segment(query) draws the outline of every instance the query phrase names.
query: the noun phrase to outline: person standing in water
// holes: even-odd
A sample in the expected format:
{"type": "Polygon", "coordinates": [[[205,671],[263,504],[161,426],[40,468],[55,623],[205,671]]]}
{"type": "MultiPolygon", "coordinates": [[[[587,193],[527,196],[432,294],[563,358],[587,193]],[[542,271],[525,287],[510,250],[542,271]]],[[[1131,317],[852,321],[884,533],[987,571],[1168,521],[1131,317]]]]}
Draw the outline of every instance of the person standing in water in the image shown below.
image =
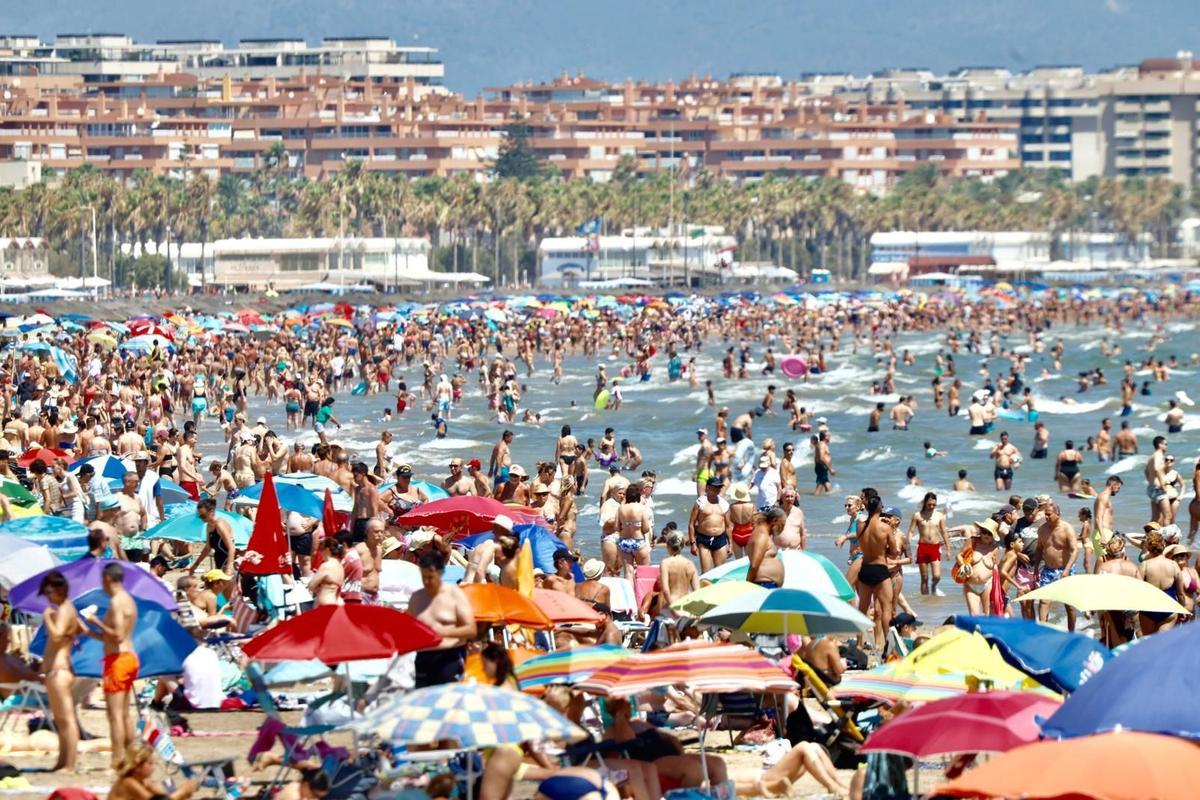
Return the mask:
{"type": "Polygon", "coordinates": [[[928,492],[924,495],[921,508],[912,515],[908,531],[910,543],[915,529],[918,538],[916,561],[920,574],[922,595],[930,594],[937,595],[941,576],[941,563],[944,556],[943,546],[949,550],[950,544],[944,516],[937,508],[937,495],[933,492],[928,492]]]}

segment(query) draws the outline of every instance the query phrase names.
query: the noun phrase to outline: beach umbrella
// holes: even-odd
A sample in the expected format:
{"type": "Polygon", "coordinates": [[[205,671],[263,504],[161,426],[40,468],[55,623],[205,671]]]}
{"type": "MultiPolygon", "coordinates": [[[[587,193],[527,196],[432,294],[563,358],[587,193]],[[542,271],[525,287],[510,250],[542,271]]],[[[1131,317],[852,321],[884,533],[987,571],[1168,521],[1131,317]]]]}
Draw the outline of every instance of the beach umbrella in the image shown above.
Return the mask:
{"type": "Polygon", "coordinates": [[[814,635],[868,631],[873,628],[872,621],[848,603],[836,597],[795,589],[780,588],[770,590],[763,594],[744,594],[715,607],[699,618],[701,623],[727,628],[747,633],[761,633],[814,635]]]}
{"type": "Polygon", "coordinates": [[[81,467],[86,464],[90,464],[98,477],[111,480],[121,480],[126,473],[135,469],[134,463],[109,454],[88,457],[77,460],[70,464],[68,470],[72,473],[77,475],[81,467]]]}
{"type": "Polygon", "coordinates": [[[81,547],[86,549],[88,530],[84,525],[69,518],[49,515],[36,515],[9,520],[0,525],[0,533],[19,537],[48,547],[52,550],[59,551],[77,549],[81,547]]]}
{"type": "MultiPolygon", "coordinates": [[[[533,523],[517,522],[513,527],[513,532],[518,538],[518,544],[523,546],[528,540],[532,554],[534,566],[549,574],[555,573],[554,554],[560,550],[567,550],[566,544],[555,534],[546,527],[544,518],[538,517],[542,523],[533,523]]],[[[470,551],[484,542],[494,540],[494,535],[489,532],[458,538],[455,543],[470,551]]],[[[585,580],[582,573],[573,561],[572,569],[577,581],[585,580]]],[[[525,515],[514,514],[514,520],[521,520],[525,515]]]]}
{"type": "Polygon", "coordinates": [[[454,683],[428,687],[396,696],[367,711],[363,717],[350,724],[355,731],[372,733],[393,744],[453,741],[458,749],[470,750],[518,743],[550,741],[574,742],[588,737],[586,732],[538,699],[511,689],[483,684],[454,683]]]}
{"type": "Polygon", "coordinates": [[[243,574],[262,575],[291,575],[292,569],[290,546],[283,524],[272,476],[269,471],[265,476],[264,485],[249,542],[239,569],[243,574]]]}
{"type": "MultiPolygon", "coordinates": [[[[109,564],[120,564],[124,569],[124,587],[129,594],[157,604],[171,611],[178,610],[172,591],[151,572],[137,564],[109,559],[99,559],[87,557],[73,562],[62,564],[53,568],[63,574],[69,585],[69,596],[73,601],[90,591],[102,588],[101,572],[109,564]]],[[[9,603],[15,609],[29,613],[43,613],[48,606],[48,601],[38,593],[43,578],[48,569],[28,578],[14,586],[9,592],[9,603]]]]}
{"type": "Polygon", "coordinates": [[[548,629],[554,627],[554,622],[528,597],[515,590],[498,584],[484,583],[473,583],[460,587],[470,602],[475,622],[494,626],[503,625],[514,625],[536,629],[548,629]]]}
{"type": "MultiPolygon", "coordinates": [[[[298,484],[288,483],[279,478],[275,483],[275,490],[279,508],[313,518],[321,518],[324,500],[298,484]]],[[[256,506],[260,502],[264,484],[260,482],[241,490],[234,502],[234,506],[256,506]]]]}
{"type": "Polygon", "coordinates": [[[1038,739],[1040,734],[1039,718],[1043,718],[1054,712],[1059,704],[1057,700],[1037,694],[1022,692],[995,691],[964,694],[932,702],[904,713],[887,722],[867,739],[860,751],[898,754],[920,759],[963,753],[1004,752],[1038,739]]]}
{"type": "Polygon", "coordinates": [[[46,546],[8,534],[0,534],[0,588],[8,589],[34,575],[57,567],[62,562],[46,546]]]}
{"type": "Polygon", "coordinates": [[[512,517],[514,513],[527,510],[522,508],[511,508],[489,497],[469,496],[458,496],[440,500],[435,500],[413,509],[404,515],[405,527],[432,527],[450,539],[460,535],[467,535],[489,531],[496,516],[505,515],[512,517]]]}
{"type": "Polygon", "coordinates": [[[764,595],[768,590],[761,586],[746,581],[728,580],[717,583],[712,583],[675,601],[672,605],[672,609],[698,617],[710,610],[724,603],[744,595],[764,595]]]}
{"type": "MultiPolygon", "coordinates": [[[[131,642],[139,661],[138,678],[179,675],[183,673],[183,661],[197,646],[195,638],[160,604],[135,596],[134,601],[138,613],[131,642]]],[[[104,644],[99,640],[88,637],[79,637],[72,649],[71,656],[72,669],[77,677],[102,678],[104,644]]],[[[96,616],[103,619],[111,600],[102,589],[94,589],[73,600],[80,610],[94,604],[97,608],[96,616]]],[[[36,655],[43,655],[46,643],[46,633],[44,627],[39,628],[30,645],[30,651],[36,655]]]]}
{"type": "Polygon", "coordinates": [[[1051,738],[1066,738],[1092,735],[1120,729],[1162,734],[1200,740],[1200,707],[1196,701],[1200,696],[1200,625],[1184,625],[1143,638],[1120,652],[1066,700],[1063,706],[1043,724],[1044,735],[1051,738]]]}
{"type": "Polygon", "coordinates": [[[1187,615],[1187,610],[1161,590],[1138,578],[1112,573],[1069,575],[1068,576],[1018,597],[1019,601],[1036,601],[1059,602],[1085,612],[1104,611],[1143,611],[1187,615]]]}
{"type": "Polygon", "coordinates": [[[115,337],[101,329],[90,331],[86,337],[87,341],[96,344],[105,349],[111,350],[117,347],[118,343],[115,337]]]}
{"type": "Polygon", "coordinates": [[[392,657],[400,654],[437,647],[443,640],[424,623],[410,615],[384,606],[350,604],[341,606],[324,605],[286,620],[256,636],[241,648],[249,659],[259,661],[305,661],[315,659],[327,664],[392,657]]]}
{"type": "Polygon", "coordinates": [[[18,465],[27,469],[33,463],[39,461],[48,466],[51,466],[57,458],[67,458],[68,454],[63,450],[56,448],[51,448],[33,447],[23,453],[18,459],[18,465]]]}
{"type": "Polygon", "coordinates": [[[587,693],[620,697],[627,697],[675,684],[683,684],[695,692],[788,692],[795,688],[795,682],[783,672],[781,668],[753,650],[741,645],[690,641],[645,653],[635,653],[598,671],[575,687],[587,693]]]}
{"type": "Polygon", "coordinates": [[[950,628],[917,647],[901,660],[885,664],[863,673],[843,679],[831,692],[837,697],[866,697],[887,702],[926,702],[966,692],[970,681],[986,682],[996,689],[1027,690],[1042,689],[1036,681],[1008,664],[982,636],[950,628]]]}
{"type": "MultiPolygon", "coordinates": [[[[193,543],[203,543],[207,541],[207,524],[194,513],[172,516],[141,534],[139,538],[154,539],[163,539],[193,543]]],[[[235,546],[240,549],[248,545],[254,522],[243,516],[218,509],[217,516],[230,524],[235,546]]]]}
{"type": "Polygon", "coordinates": [[[1101,800],[1190,800],[1196,796],[1194,775],[1200,768],[1200,748],[1189,742],[1171,737],[1133,732],[1121,732],[1067,741],[1041,741],[1019,747],[971,769],[958,778],[935,788],[930,796],[969,797],[1001,797],[1043,800],[1066,798],[1094,798],[1101,800]]]}
{"type": "Polygon", "coordinates": [[[588,678],[596,672],[631,655],[630,651],[618,645],[603,644],[599,645],[564,649],[538,656],[514,666],[514,673],[523,691],[539,694],[547,686],[555,684],[571,685],[588,678]]]}
{"type": "Polygon", "coordinates": [[[0,493],[10,500],[20,503],[26,504],[38,502],[38,497],[35,495],[16,480],[2,476],[0,479],[0,493]]]}
{"type": "Polygon", "coordinates": [[[1087,636],[1065,631],[1031,620],[990,616],[955,616],[955,625],[962,630],[979,633],[998,651],[1005,661],[1053,691],[1061,693],[1072,693],[1098,672],[1113,655],[1108,648],[1087,636]]]}
{"type": "Polygon", "coordinates": [[[151,353],[156,349],[166,352],[174,352],[174,345],[171,340],[161,335],[141,335],[128,339],[120,344],[118,350],[141,354],[151,353]]]}
{"type": "Polygon", "coordinates": [[[591,605],[566,592],[548,589],[535,588],[532,597],[534,604],[555,624],[598,624],[604,618],[591,605]]]}
{"type": "MultiPolygon", "coordinates": [[[[298,472],[273,477],[278,500],[283,509],[296,511],[306,516],[321,517],[321,509],[327,489],[331,494],[334,508],[338,511],[349,512],[353,505],[353,498],[338,484],[329,478],[312,473],[298,472]],[[294,494],[293,488],[306,492],[316,499],[318,506],[315,515],[288,507],[293,505],[314,510],[304,499],[294,494]],[[284,485],[292,488],[283,489],[284,485]]],[[[234,506],[256,506],[261,496],[264,482],[260,482],[239,491],[239,497],[231,501],[234,506]]]]}
{"type": "MultiPolygon", "coordinates": [[[[838,567],[826,557],[809,551],[791,549],[779,551],[776,557],[782,562],[784,573],[783,587],[799,589],[835,596],[847,601],[854,600],[856,594],[838,567]]],[[[749,566],[749,557],[729,561],[702,574],[700,579],[714,583],[730,580],[746,580],[749,566]]]]}

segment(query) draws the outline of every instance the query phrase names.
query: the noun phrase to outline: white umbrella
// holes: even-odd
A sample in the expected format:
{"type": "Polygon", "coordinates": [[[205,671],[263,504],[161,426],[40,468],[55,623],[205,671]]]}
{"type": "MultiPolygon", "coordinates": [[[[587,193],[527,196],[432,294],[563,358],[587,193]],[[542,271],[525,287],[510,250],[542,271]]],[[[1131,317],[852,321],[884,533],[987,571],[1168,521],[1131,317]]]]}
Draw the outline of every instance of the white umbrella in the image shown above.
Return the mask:
{"type": "Polygon", "coordinates": [[[9,589],[15,585],[37,574],[55,567],[62,563],[60,559],[52,553],[48,547],[8,534],[0,534],[0,588],[9,589]]]}

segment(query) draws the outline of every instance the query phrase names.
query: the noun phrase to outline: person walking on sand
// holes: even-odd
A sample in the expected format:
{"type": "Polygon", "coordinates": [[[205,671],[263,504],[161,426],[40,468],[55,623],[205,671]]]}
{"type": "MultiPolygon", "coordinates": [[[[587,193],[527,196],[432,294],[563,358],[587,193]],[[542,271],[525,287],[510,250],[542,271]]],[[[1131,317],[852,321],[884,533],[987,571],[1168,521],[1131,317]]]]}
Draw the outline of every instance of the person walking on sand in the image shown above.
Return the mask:
{"type": "Polygon", "coordinates": [[[140,667],[139,660],[132,647],[132,637],[138,614],[133,598],[124,588],[125,567],[118,563],[110,563],[103,568],[102,579],[103,590],[111,599],[103,621],[92,614],[85,619],[91,627],[86,634],[103,642],[104,651],[103,672],[103,686],[112,746],[112,763],[116,765],[122,762],[126,749],[135,737],[135,730],[129,710],[130,695],[140,667]]]}
{"type": "Polygon", "coordinates": [[[70,598],[68,581],[61,572],[51,571],[43,577],[38,593],[46,598],[49,606],[44,614],[44,626],[47,636],[43,662],[46,690],[59,743],[59,754],[52,771],[63,770],[75,772],[78,745],[80,736],[72,691],[75,680],[70,658],[75,639],[84,632],[76,609],[70,598]]]}

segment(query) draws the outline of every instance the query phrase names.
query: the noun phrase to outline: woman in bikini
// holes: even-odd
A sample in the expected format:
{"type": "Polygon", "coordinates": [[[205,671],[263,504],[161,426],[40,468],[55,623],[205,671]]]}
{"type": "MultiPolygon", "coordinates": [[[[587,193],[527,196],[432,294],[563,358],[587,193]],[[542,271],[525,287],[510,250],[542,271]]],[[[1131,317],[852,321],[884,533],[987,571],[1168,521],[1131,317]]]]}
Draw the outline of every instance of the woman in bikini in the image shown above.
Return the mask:
{"type": "Polygon", "coordinates": [[[39,594],[47,598],[49,606],[44,615],[44,625],[47,635],[47,640],[43,664],[46,688],[52,715],[58,735],[59,756],[52,770],[75,771],[77,750],[80,736],[72,692],[75,679],[70,658],[75,639],[84,632],[78,612],[69,597],[69,584],[61,572],[54,571],[47,574],[41,582],[39,594]]]}
{"type": "Polygon", "coordinates": [[[649,518],[648,508],[641,502],[641,484],[634,483],[626,487],[624,503],[617,509],[616,520],[618,538],[616,543],[624,564],[626,577],[633,579],[637,566],[648,565],[650,558],[650,548],[647,542],[647,537],[652,534],[649,518]]]}
{"type": "Polygon", "coordinates": [[[729,519],[732,525],[731,538],[734,557],[739,558],[743,556],[752,536],[754,528],[753,520],[756,510],[748,487],[744,482],[735,483],[730,491],[729,519]]]}

